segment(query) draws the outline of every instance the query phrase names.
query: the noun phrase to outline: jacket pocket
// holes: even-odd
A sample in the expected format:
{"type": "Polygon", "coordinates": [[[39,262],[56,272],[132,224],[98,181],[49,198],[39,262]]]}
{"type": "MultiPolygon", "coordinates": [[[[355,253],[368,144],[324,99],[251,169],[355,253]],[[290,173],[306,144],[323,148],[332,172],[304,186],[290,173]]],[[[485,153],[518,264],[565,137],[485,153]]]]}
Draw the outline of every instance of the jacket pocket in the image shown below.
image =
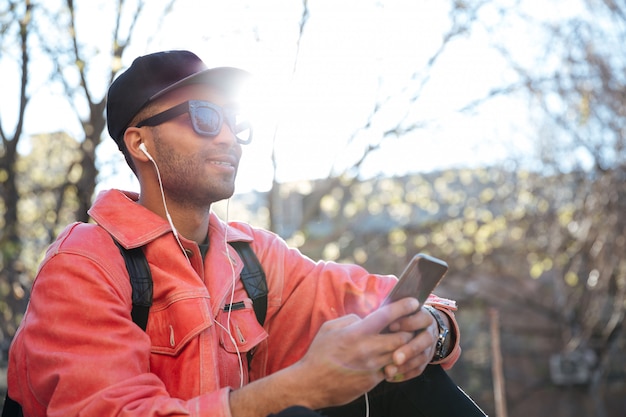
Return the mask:
{"type": "Polygon", "coordinates": [[[175,356],[179,354],[186,344],[204,330],[212,326],[213,322],[210,311],[209,297],[192,297],[190,298],[183,298],[170,303],[166,308],[156,311],[150,311],[147,328],[147,332],[151,339],[152,345],[152,352],[162,354],[175,356]]]}
{"type": "Polygon", "coordinates": [[[221,309],[216,319],[220,333],[220,343],[226,352],[233,353],[244,353],[251,350],[268,336],[265,330],[258,322],[250,298],[243,301],[233,303],[231,311],[226,306],[221,309]],[[228,333],[225,329],[229,329],[228,333]]]}

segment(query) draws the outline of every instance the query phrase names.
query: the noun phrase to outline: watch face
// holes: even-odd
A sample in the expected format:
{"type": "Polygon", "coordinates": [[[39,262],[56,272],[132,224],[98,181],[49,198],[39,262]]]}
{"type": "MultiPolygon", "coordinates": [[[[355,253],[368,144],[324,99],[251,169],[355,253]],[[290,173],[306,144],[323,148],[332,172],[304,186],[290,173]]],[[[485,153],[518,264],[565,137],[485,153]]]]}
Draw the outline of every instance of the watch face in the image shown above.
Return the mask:
{"type": "Polygon", "coordinates": [[[444,350],[445,342],[447,338],[449,332],[447,328],[444,328],[442,332],[439,334],[436,346],[436,353],[435,351],[436,360],[440,360],[444,358],[446,356],[444,350]]]}

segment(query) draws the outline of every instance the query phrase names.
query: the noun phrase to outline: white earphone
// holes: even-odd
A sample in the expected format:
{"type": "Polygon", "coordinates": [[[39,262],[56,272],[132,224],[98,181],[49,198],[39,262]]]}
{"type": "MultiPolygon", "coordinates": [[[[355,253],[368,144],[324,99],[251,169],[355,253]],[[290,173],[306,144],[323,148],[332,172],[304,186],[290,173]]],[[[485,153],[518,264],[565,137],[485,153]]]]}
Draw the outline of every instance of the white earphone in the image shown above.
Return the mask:
{"type": "Polygon", "coordinates": [[[140,143],[139,148],[148,158],[150,160],[154,163],[154,159],[153,158],[147,150],[147,149],[144,143],[142,143],[144,142],[140,143]]]}
{"type": "Polygon", "coordinates": [[[179,238],[177,229],[174,224],[168,209],[163,188],[163,184],[158,166],[156,162],[147,150],[146,145],[142,142],[138,147],[146,156],[152,163],[156,172],[157,177],[162,199],[163,205],[165,211],[166,217],[171,227],[173,233],[183,253],[189,262],[188,256],[179,238]]]}

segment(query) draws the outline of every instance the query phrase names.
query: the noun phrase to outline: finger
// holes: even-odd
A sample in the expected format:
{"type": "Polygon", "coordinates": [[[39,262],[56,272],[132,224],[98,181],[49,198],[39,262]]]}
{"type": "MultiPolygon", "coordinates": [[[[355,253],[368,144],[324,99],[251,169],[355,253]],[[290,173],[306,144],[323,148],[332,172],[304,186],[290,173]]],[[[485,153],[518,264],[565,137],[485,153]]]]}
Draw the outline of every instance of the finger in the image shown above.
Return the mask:
{"type": "Polygon", "coordinates": [[[384,373],[384,379],[389,382],[402,382],[417,377],[423,373],[426,368],[428,364],[426,363],[417,368],[413,368],[407,371],[403,371],[396,368],[394,373],[384,373]]]}
{"type": "Polygon", "coordinates": [[[428,332],[421,332],[407,343],[401,346],[392,353],[392,364],[398,368],[400,372],[405,372],[415,368],[421,368],[430,362],[434,353],[435,337],[428,332]]]}
{"type": "Polygon", "coordinates": [[[406,346],[394,352],[392,356],[392,362],[384,368],[385,379],[391,382],[397,382],[415,377],[421,374],[430,362],[434,353],[433,347],[427,344],[425,350],[418,346],[418,351],[410,350],[406,351],[406,346]]]}
{"type": "Polygon", "coordinates": [[[357,315],[353,314],[347,314],[349,315],[342,316],[338,318],[330,320],[324,323],[323,323],[322,327],[326,330],[335,330],[347,327],[356,322],[360,321],[360,319],[357,315]]]}
{"type": "Polygon", "coordinates": [[[414,314],[407,315],[400,318],[394,322],[390,324],[389,329],[392,332],[402,331],[413,332],[419,331],[424,329],[430,326],[434,321],[432,315],[423,309],[419,308],[414,314]]]}
{"type": "Polygon", "coordinates": [[[379,333],[386,328],[392,323],[402,317],[415,312],[419,307],[419,302],[414,298],[406,298],[381,307],[364,318],[360,324],[363,332],[368,334],[379,333]]]}
{"type": "Polygon", "coordinates": [[[413,358],[408,362],[401,366],[398,366],[394,364],[390,364],[382,368],[385,380],[392,382],[397,382],[415,377],[421,374],[430,362],[427,360],[425,355],[420,355],[420,356],[413,358]]]}
{"type": "Polygon", "coordinates": [[[385,379],[389,381],[396,382],[409,379],[420,375],[426,368],[429,363],[430,365],[430,358],[432,357],[432,353],[428,353],[428,351],[425,351],[414,357],[401,366],[391,365],[396,368],[391,370],[394,372],[385,372],[385,379]]]}

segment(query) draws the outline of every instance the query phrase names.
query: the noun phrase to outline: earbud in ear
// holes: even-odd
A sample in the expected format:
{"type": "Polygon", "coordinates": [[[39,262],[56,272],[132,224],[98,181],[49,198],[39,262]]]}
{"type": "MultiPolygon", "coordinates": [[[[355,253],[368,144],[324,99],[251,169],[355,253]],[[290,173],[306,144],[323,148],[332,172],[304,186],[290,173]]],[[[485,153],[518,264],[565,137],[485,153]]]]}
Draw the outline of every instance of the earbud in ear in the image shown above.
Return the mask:
{"type": "Polygon", "coordinates": [[[151,161],[154,161],[152,157],[149,152],[148,152],[146,147],[144,143],[140,143],[139,148],[151,161]]]}

